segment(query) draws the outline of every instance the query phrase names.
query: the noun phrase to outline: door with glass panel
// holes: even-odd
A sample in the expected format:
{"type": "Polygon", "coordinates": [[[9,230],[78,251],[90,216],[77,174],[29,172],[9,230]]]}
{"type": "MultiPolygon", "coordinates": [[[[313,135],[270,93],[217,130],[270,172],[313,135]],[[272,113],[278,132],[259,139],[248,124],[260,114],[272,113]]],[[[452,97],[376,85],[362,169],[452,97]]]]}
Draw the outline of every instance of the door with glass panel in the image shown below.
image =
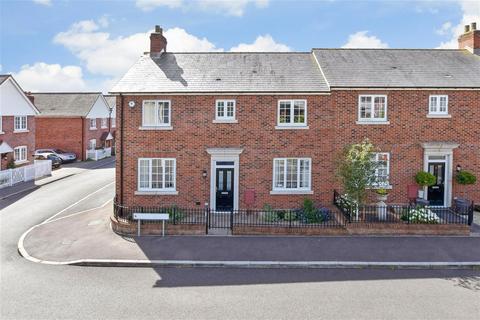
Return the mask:
{"type": "Polygon", "coordinates": [[[234,175],[234,168],[216,168],[216,211],[229,211],[233,210],[234,194],[234,181],[233,183],[234,175]]]}

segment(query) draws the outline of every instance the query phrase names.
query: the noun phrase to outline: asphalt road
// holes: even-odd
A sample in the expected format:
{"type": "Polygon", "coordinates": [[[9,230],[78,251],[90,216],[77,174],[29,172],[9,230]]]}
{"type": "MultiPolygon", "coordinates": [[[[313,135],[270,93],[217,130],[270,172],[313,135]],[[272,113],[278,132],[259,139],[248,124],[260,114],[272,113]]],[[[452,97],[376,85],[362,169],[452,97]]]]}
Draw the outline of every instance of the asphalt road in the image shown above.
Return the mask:
{"type": "Polygon", "coordinates": [[[95,268],[64,266],[51,266],[32,263],[20,257],[17,252],[17,241],[26,230],[59,212],[63,215],[88,209],[100,205],[113,196],[114,170],[112,166],[88,171],[42,187],[30,193],[23,194],[4,200],[5,208],[0,211],[1,251],[1,276],[0,319],[254,319],[258,318],[295,319],[381,319],[475,319],[480,313],[480,273],[471,271],[443,270],[432,271],[418,270],[376,270],[234,269],[217,269],[213,268],[197,269],[107,268],[95,268]]]}

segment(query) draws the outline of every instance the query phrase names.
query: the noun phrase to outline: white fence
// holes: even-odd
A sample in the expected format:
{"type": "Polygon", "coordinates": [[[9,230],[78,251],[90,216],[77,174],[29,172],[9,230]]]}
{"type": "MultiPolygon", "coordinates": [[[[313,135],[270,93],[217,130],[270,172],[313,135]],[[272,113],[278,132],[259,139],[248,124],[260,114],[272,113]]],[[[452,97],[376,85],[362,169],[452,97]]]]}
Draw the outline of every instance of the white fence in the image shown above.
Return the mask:
{"type": "Polygon", "coordinates": [[[97,161],[98,160],[106,158],[111,156],[111,148],[105,148],[103,149],[95,149],[87,150],[86,153],[86,158],[89,159],[97,161]]]}
{"type": "Polygon", "coordinates": [[[14,185],[25,181],[29,181],[43,177],[51,175],[52,164],[50,160],[35,160],[34,164],[21,167],[13,169],[4,170],[0,171],[0,189],[6,187],[14,185]]]}

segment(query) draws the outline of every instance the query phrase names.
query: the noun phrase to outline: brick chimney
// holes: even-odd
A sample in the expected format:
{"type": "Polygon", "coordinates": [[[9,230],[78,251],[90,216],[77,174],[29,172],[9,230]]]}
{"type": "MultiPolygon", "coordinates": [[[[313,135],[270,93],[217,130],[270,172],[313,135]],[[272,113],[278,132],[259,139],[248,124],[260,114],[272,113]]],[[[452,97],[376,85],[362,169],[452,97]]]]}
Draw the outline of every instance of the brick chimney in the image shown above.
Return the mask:
{"type": "Polygon", "coordinates": [[[465,49],[475,54],[480,54],[480,30],[477,30],[477,24],[473,22],[469,25],[465,25],[464,29],[464,33],[458,38],[459,49],[465,49]]]}
{"type": "Polygon", "coordinates": [[[157,25],[155,26],[155,30],[150,36],[150,55],[153,57],[158,57],[162,52],[166,52],[167,40],[163,35],[163,31],[161,27],[157,25]]]}

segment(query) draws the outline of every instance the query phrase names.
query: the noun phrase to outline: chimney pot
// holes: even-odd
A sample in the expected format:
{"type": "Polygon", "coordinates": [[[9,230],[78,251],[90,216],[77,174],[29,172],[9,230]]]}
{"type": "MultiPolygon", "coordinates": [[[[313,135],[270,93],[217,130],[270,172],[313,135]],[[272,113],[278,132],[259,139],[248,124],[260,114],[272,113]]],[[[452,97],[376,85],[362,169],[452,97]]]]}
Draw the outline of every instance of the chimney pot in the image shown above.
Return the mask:
{"type": "Polygon", "coordinates": [[[470,25],[465,25],[464,29],[464,33],[468,33],[470,30],[470,25]]]}
{"type": "Polygon", "coordinates": [[[471,30],[474,31],[477,29],[477,25],[476,22],[472,22],[471,25],[471,30]]]}
{"type": "Polygon", "coordinates": [[[159,33],[162,34],[162,30],[163,31],[161,27],[158,25],[156,25],[155,28],[155,33],[159,33]]]}

